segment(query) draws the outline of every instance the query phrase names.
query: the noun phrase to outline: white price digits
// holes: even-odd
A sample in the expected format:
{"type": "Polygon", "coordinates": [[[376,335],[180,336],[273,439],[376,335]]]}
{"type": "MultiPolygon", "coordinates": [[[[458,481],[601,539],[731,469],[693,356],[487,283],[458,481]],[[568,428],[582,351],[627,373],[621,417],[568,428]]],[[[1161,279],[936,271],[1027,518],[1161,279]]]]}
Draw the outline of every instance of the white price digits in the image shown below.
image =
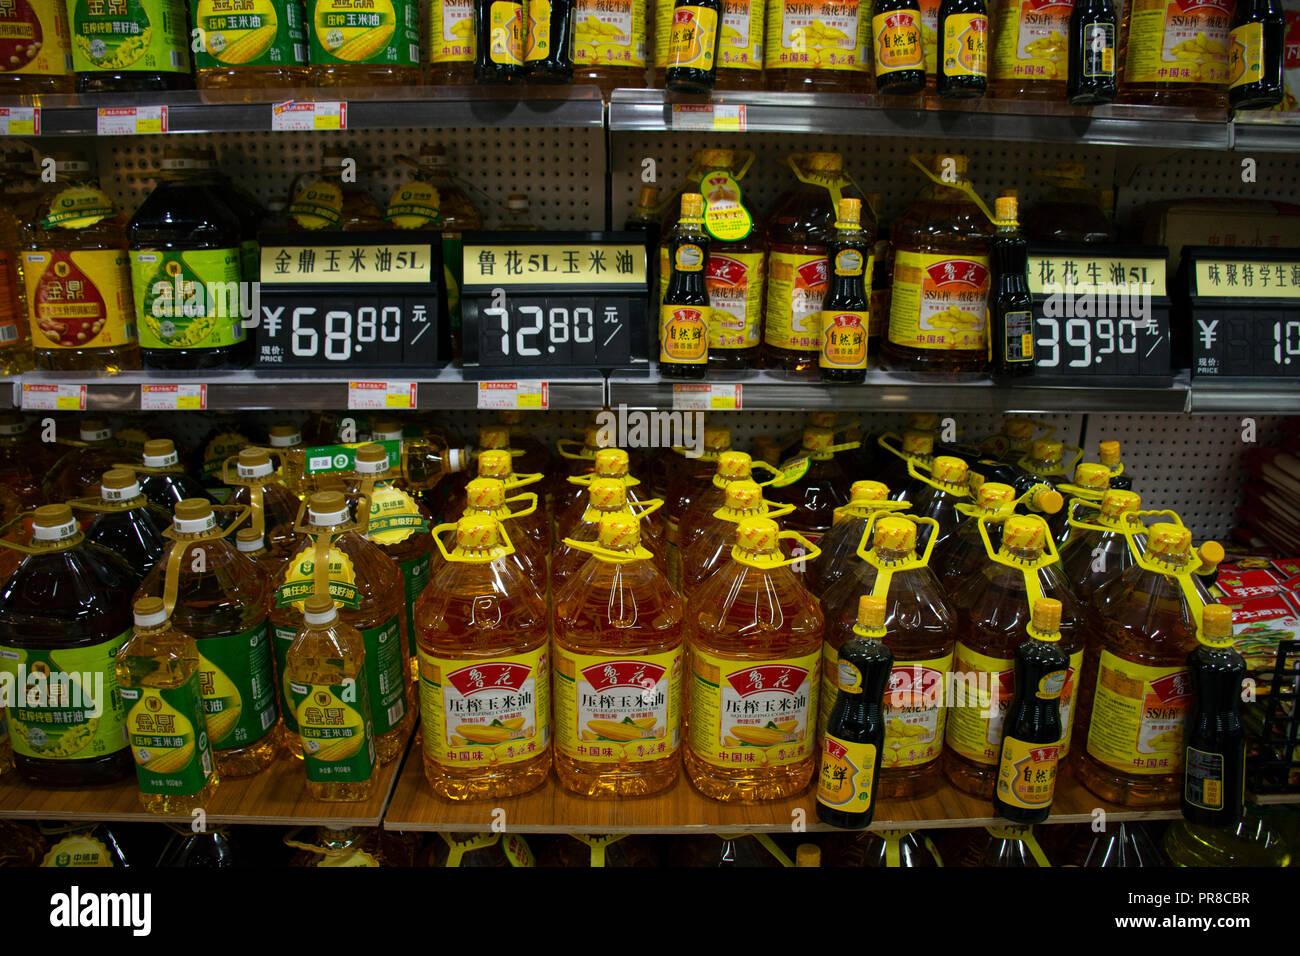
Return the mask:
{"type": "MultiPolygon", "coordinates": [[[[324,315],[324,359],[331,361],[348,361],[355,353],[363,350],[359,346],[375,342],[394,343],[401,341],[402,314],[400,306],[388,306],[380,308],[367,306],[357,309],[355,321],[352,312],[345,310],[331,310],[324,315]],[[354,324],[356,348],[354,347],[354,324]]],[[[298,307],[293,312],[291,330],[292,337],[291,350],[296,357],[315,358],[319,347],[319,331],[307,323],[318,313],[315,307],[298,307]]]]}
{"type": "Polygon", "coordinates": [[[1279,321],[1274,323],[1274,343],[1273,358],[1276,365],[1291,365],[1293,358],[1300,357],[1300,321],[1279,321]]]}
{"type": "Polygon", "coordinates": [[[579,344],[590,344],[594,339],[594,314],[591,308],[577,307],[572,310],[562,307],[555,307],[545,310],[540,306],[520,305],[515,310],[523,323],[513,331],[514,352],[511,351],[512,333],[508,308],[490,307],[482,309],[483,316],[496,317],[500,323],[501,355],[506,356],[532,357],[541,355],[541,350],[527,340],[542,333],[546,328],[548,351],[555,352],[554,345],[567,344],[570,340],[579,344]]]}
{"type": "MultiPolygon", "coordinates": [[[[1079,352],[1066,363],[1071,368],[1085,368],[1094,363],[1101,364],[1103,357],[1111,354],[1132,355],[1138,351],[1137,335],[1139,327],[1138,321],[1102,319],[1093,320],[1076,318],[1067,320],[1065,330],[1065,344],[1079,352]],[[1094,352],[1094,339],[1097,347],[1094,352]]],[[[1047,336],[1037,338],[1035,365],[1040,368],[1055,368],[1061,365],[1061,325],[1056,319],[1039,317],[1035,320],[1047,336]]]]}

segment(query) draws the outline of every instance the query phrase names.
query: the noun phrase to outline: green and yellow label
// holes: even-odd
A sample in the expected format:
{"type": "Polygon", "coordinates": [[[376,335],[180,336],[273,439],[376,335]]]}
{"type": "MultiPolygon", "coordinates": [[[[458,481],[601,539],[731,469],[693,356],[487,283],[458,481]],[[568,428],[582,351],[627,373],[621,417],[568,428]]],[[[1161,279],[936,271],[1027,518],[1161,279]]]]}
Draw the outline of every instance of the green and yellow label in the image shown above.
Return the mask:
{"type": "Polygon", "coordinates": [[[69,0],[74,66],[77,72],[109,71],[114,72],[167,72],[188,73],[190,68],[186,2],[182,0],[69,0]]]}
{"type": "Polygon", "coordinates": [[[132,280],[140,344],[144,349],[195,349],[228,347],[245,340],[246,332],[240,310],[241,257],[239,248],[186,251],[135,250],[130,253],[132,280]]]}
{"type": "Polygon", "coordinates": [[[307,779],[314,782],[363,782],[371,778],[376,764],[376,753],[367,697],[366,668],[364,664],[355,681],[336,685],[305,683],[289,680],[288,685],[296,718],[297,732],[302,742],[307,779]]]}
{"type": "Polygon", "coordinates": [[[134,688],[122,687],[120,693],[129,709],[127,715],[128,738],[136,764],[140,792],[150,794],[171,794],[191,796],[200,792],[207,784],[213,772],[213,761],[196,671],[180,686],[169,688],[146,687],[134,688]]]}
{"type": "Polygon", "coordinates": [[[310,44],[310,62],[314,64],[357,63],[402,66],[419,65],[419,12],[416,0],[309,0],[310,44]]]}
{"type": "Polygon", "coordinates": [[[194,5],[194,28],[199,30],[200,47],[196,53],[196,66],[198,70],[237,66],[295,66],[307,63],[307,39],[301,4],[296,0],[198,0],[194,5]]]}
{"type": "MultiPolygon", "coordinates": [[[[285,565],[282,582],[277,590],[276,603],[279,607],[300,604],[313,593],[315,585],[315,550],[313,545],[304,548],[285,565]]],[[[337,547],[329,550],[329,592],[337,607],[360,608],[360,596],[356,583],[356,574],[354,566],[348,555],[337,547]]]]}
{"type": "Polygon", "coordinates": [[[399,544],[407,540],[412,534],[429,531],[429,526],[414,499],[404,491],[394,486],[385,484],[376,486],[372,493],[367,538],[377,544],[387,546],[399,544]]]}
{"type": "Polygon", "coordinates": [[[197,641],[200,657],[199,682],[208,731],[214,749],[222,750],[245,746],[261,739],[273,729],[278,717],[271,644],[267,624],[264,620],[251,629],[227,636],[203,638],[197,641]]]}
{"type": "Polygon", "coordinates": [[[398,187],[390,197],[385,214],[386,220],[396,227],[402,229],[418,229],[441,222],[442,218],[440,210],[441,198],[437,188],[429,183],[418,179],[414,179],[398,187]]]}

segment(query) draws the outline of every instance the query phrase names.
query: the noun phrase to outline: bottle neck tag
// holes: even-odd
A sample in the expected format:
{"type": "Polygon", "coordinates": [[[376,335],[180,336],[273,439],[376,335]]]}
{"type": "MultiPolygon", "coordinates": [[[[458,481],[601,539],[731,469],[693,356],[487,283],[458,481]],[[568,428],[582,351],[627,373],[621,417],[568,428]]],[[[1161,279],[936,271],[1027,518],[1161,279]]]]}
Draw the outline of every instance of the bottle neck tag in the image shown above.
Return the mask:
{"type": "Polygon", "coordinates": [[[938,537],[939,524],[934,518],[902,514],[896,515],[919,525],[927,525],[932,529],[923,554],[918,556],[914,550],[897,561],[886,561],[881,559],[874,547],[873,531],[877,520],[893,512],[880,511],[873,515],[864,529],[856,555],[876,570],[877,576],[872,592],[873,597],[887,598],[894,573],[927,567],[938,537]]]}

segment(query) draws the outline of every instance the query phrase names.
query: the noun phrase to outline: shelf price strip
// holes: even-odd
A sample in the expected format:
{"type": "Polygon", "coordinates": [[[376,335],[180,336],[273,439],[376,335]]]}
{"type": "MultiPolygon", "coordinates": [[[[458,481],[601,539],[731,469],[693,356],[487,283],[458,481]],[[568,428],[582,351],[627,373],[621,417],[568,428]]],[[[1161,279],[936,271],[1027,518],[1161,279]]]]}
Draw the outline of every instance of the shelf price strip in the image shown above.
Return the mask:
{"type": "Polygon", "coordinates": [[[742,384],[673,384],[673,411],[729,411],[742,409],[742,384]]]}
{"type": "Polygon", "coordinates": [[[40,134],[40,107],[0,107],[0,135],[21,136],[32,136],[40,134]]]}
{"type": "Polygon", "coordinates": [[[295,101],[291,100],[272,105],[271,127],[272,131],[308,131],[341,130],[347,129],[347,103],[342,101],[295,101]]]}
{"type": "Polygon", "coordinates": [[[21,409],[29,410],[85,411],[87,407],[87,387],[83,384],[49,384],[23,383],[20,401],[21,409]]]}
{"type": "Polygon", "coordinates": [[[348,410],[377,410],[381,409],[396,410],[400,409],[411,410],[417,408],[418,387],[416,382],[404,381],[350,381],[348,391],[348,410]]]}
{"type": "Polygon", "coordinates": [[[543,381],[495,382],[479,382],[477,397],[477,408],[495,410],[507,409],[538,410],[547,410],[549,406],[549,382],[543,381]]]}
{"type": "Polygon", "coordinates": [[[672,104],[671,126],[672,130],[706,130],[730,132],[743,132],[747,127],[746,106],[742,104],[672,104]]]}
{"type": "Polygon", "coordinates": [[[177,411],[181,410],[202,411],[207,409],[207,384],[180,384],[142,384],[140,396],[140,407],[142,411],[177,411]]]}
{"type": "Polygon", "coordinates": [[[168,106],[117,107],[97,108],[96,135],[105,136],[162,134],[169,132],[168,121],[168,106]]]}

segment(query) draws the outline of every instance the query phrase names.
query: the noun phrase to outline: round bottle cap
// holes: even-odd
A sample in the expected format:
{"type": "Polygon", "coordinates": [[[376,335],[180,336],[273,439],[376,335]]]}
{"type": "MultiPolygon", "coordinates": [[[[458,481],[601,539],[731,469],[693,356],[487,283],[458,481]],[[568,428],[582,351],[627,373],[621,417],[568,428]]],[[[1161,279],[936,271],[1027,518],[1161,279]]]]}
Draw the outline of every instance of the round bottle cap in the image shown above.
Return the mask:
{"type": "Polygon", "coordinates": [[[621,449],[613,448],[604,448],[597,451],[595,458],[595,471],[596,475],[620,477],[627,474],[629,466],[629,457],[627,452],[621,449]]]}
{"type": "Polygon", "coordinates": [[[346,523],[349,519],[349,512],[346,498],[342,492],[336,491],[323,491],[311,495],[309,502],[309,524],[317,526],[326,526],[346,523]]]}
{"type": "Polygon", "coordinates": [[[173,466],[177,464],[179,460],[173,441],[169,439],[152,439],[144,443],[143,450],[143,465],[147,467],[160,468],[173,466]]]}
{"type": "Polygon", "coordinates": [[[762,489],[755,481],[742,479],[734,481],[727,485],[725,492],[725,508],[734,511],[744,511],[753,510],[762,497],[762,489]]]}
{"type": "Polygon", "coordinates": [[[1008,517],[1003,526],[1003,546],[1008,549],[1039,552],[1043,550],[1045,542],[1043,523],[1027,516],[1013,515],[1008,517]]]}
{"type": "Polygon", "coordinates": [[[70,507],[64,503],[39,506],[33,513],[33,539],[39,541],[54,541],[66,539],[77,533],[78,527],[70,507]]]}
{"type": "Polygon", "coordinates": [[[908,431],[903,434],[902,446],[903,452],[908,455],[925,457],[933,454],[934,437],[932,432],[924,431],[908,431]]]}
{"type": "Polygon", "coordinates": [[[779,527],[775,521],[769,518],[753,517],[739,521],[737,528],[737,545],[742,549],[760,552],[770,552],[776,550],[778,543],[779,527]]]}
{"type": "Polygon", "coordinates": [[[1203,610],[1202,629],[1204,636],[1208,639],[1214,641],[1230,641],[1233,637],[1233,617],[1231,608],[1220,604],[1210,604],[1205,606],[1203,610]]]}
{"type": "Polygon", "coordinates": [[[279,424],[271,427],[269,432],[270,447],[277,448],[291,447],[302,443],[301,432],[297,426],[290,424],[279,424]]]}
{"type": "Polygon", "coordinates": [[[717,475],[722,478],[734,480],[749,477],[752,469],[752,460],[749,454],[737,451],[726,451],[721,454],[718,459],[717,475]]]}
{"type": "Polygon", "coordinates": [[[262,550],[264,546],[263,536],[252,528],[241,528],[236,533],[236,548],[242,553],[252,553],[262,550]]]}
{"type": "Polygon", "coordinates": [[[883,501],[888,499],[889,493],[888,487],[882,482],[870,480],[860,480],[852,483],[850,490],[850,501],[883,501]]]}
{"type": "Polygon", "coordinates": [[[876,520],[873,533],[873,550],[910,551],[915,549],[916,541],[916,524],[906,518],[894,515],[885,515],[876,520]]]}
{"type": "Polygon", "coordinates": [[[704,205],[703,196],[698,193],[689,192],[681,194],[680,217],[684,219],[697,219],[702,218],[704,205]]]}
{"type": "Polygon", "coordinates": [[[505,478],[513,474],[513,467],[509,451],[493,450],[480,453],[478,457],[478,476],[483,477],[490,477],[505,478]]]}
{"type": "Polygon", "coordinates": [[[1110,489],[1104,495],[1101,502],[1101,513],[1108,518],[1117,518],[1125,512],[1141,510],[1141,499],[1139,495],[1131,491],[1118,489],[1110,489]]]}
{"type": "Polygon", "coordinates": [[[101,477],[101,498],[105,501],[119,501],[128,500],[137,496],[141,493],[139,482],[134,472],[125,468],[116,468],[106,471],[101,477]]]}
{"type": "Polygon", "coordinates": [[[812,153],[806,155],[806,167],[811,170],[825,172],[837,172],[843,169],[843,160],[840,153],[812,153]]]}
{"type": "Polygon", "coordinates": [[[387,451],[382,445],[374,444],[366,444],[357,449],[355,456],[355,470],[358,474],[365,475],[381,474],[389,469],[389,459],[387,451]]]}
{"type": "Polygon", "coordinates": [[[811,427],[834,429],[837,423],[837,414],[832,411],[815,411],[810,413],[808,422],[811,427]]]}
{"type": "Polygon", "coordinates": [[[646,185],[641,187],[638,198],[637,206],[652,208],[658,204],[660,193],[660,189],[655,186],[650,186],[646,185]]]}
{"type": "Polygon", "coordinates": [[[1191,532],[1184,527],[1171,523],[1158,523],[1151,526],[1148,533],[1148,548],[1152,553],[1164,556],[1172,556],[1187,555],[1191,546],[1191,532]]]}
{"type": "Polygon", "coordinates": [[[141,627],[154,627],[164,623],[168,617],[163,599],[156,597],[145,597],[135,602],[133,610],[135,625],[141,627]]]}
{"type": "Polygon", "coordinates": [[[814,427],[804,429],[802,440],[802,449],[811,452],[824,452],[834,444],[833,434],[829,429],[814,427]]]}
{"type": "Polygon", "coordinates": [[[707,169],[731,169],[735,161],[734,151],[730,149],[702,149],[695,155],[695,165],[707,169]]]}
{"type": "Polygon", "coordinates": [[[858,224],[861,220],[861,214],[862,200],[851,197],[842,197],[839,203],[837,213],[838,222],[853,224],[858,224]]]}
{"type": "Polygon", "coordinates": [[[640,542],[640,525],[635,516],[619,513],[602,515],[599,523],[598,538],[600,545],[611,550],[626,551],[636,548],[640,542]]]}
{"type": "Polygon", "coordinates": [[[1099,459],[1102,464],[1112,468],[1121,463],[1121,455],[1120,442],[1112,440],[1101,442],[1099,446],[1099,459]]]}
{"type": "Polygon", "coordinates": [[[819,847],[813,844],[805,843],[798,846],[796,852],[796,867],[820,867],[821,863],[821,852],[819,847]]]}
{"type": "Polygon", "coordinates": [[[726,426],[706,425],[704,432],[704,448],[711,452],[720,452],[730,449],[732,444],[732,437],[730,428],[726,426]]]}
{"type": "Polygon", "coordinates": [[[506,497],[504,480],[490,478],[475,478],[468,483],[466,489],[466,498],[468,507],[475,510],[486,511],[495,511],[503,506],[506,497]]]}
{"type": "Polygon", "coordinates": [[[201,498],[188,498],[177,502],[174,508],[174,530],[178,533],[198,533],[213,529],[216,524],[211,502],[201,498]]]}
{"type": "Polygon", "coordinates": [[[603,511],[609,511],[621,509],[627,505],[626,486],[621,480],[609,478],[599,478],[592,481],[589,485],[589,502],[591,506],[603,511]]]}
{"type": "Polygon", "coordinates": [[[1026,441],[1032,438],[1034,427],[1033,421],[1027,419],[1013,418],[1004,421],[1003,434],[1010,439],[1020,441],[1026,441]]]}
{"type": "Polygon", "coordinates": [[[867,628],[876,629],[884,626],[886,614],[886,602],[883,597],[871,595],[860,595],[858,609],[858,623],[867,628]]]}
{"type": "Polygon", "coordinates": [[[86,419],[81,422],[79,428],[79,436],[81,441],[88,442],[95,442],[108,440],[111,436],[111,431],[106,423],[98,419],[86,419]]]}
{"type": "Polygon", "coordinates": [[[1015,222],[1018,218],[1018,199],[1014,196],[998,196],[995,201],[995,218],[999,220],[1015,222]]]}
{"type": "Polygon", "coordinates": [[[1044,597],[1035,600],[1031,612],[1031,618],[1032,626],[1038,631],[1044,633],[1054,633],[1059,630],[1062,612],[1062,603],[1058,600],[1044,597]]]}
{"type": "Polygon", "coordinates": [[[307,597],[303,603],[303,612],[305,624],[315,626],[329,625],[337,618],[337,612],[334,601],[330,596],[313,593],[307,597]]]}
{"type": "Polygon", "coordinates": [[[269,454],[264,449],[253,447],[247,447],[239,451],[236,462],[237,477],[250,479],[270,476],[274,471],[274,465],[269,454]]]}
{"type": "Polygon", "coordinates": [[[457,523],[456,549],[460,550],[483,549],[490,548],[500,543],[500,524],[494,517],[483,515],[468,515],[462,517],[457,523]]]}
{"type": "Polygon", "coordinates": [[[976,492],[976,502],[980,507],[991,510],[1012,500],[1016,497],[1015,490],[1012,486],[996,482],[984,482],[976,492]]]}
{"type": "Polygon", "coordinates": [[[478,447],[482,450],[500,450],[509,448],[510,438],[509,429],[501,426],[492,426],[479,429],[478,437],[478,447]]]}
{"type": "Polygon", "coordinates": [[[393,420],[381,420],[372,423],[371,430],[371,437],[373,441],[400,441],[403,437],[403,427],[401,423],[393,420]]]}
{"type": "Polygon", "coordinates": [[[1035,493],[1034,504],[1037,510],[1044,513],[1056,515],[1060,511],[1064,503],[1064,498],[1059,492],[1053,489],[1041,489],[1035,493]]]}
{"type": "Polygon", "coordinates": [[[1111,472],[1105,465],[1094,463],[1082,463],[1076,467],[1074,479],[1076,485],[1093,490],[1103,490],[1109,487],[1111,472]]]}
{"type": "Polygon", "coordinates": [[[934,432],[938,426],[938,417],[935,413],[927,412],[909,413],[906,428],[909,431],[915,431],[934,432]]]}
{"type": "Polygon", "coordinates": [[[1031,447],[1031,458],[1036,461],[1051,462],[1056,462],[1061,460],[1063,452],[1063,442],[1053,439],[1039,439],[1034,441],[1031,447]]]}
{"type": "Polygon", "coordinates": [[[968,468],[963,460],[948,456],[939,456],[934,459],[932,473],[933,478],[939,482],[951,484],[965,484],[967,480],[968,468]]]}

